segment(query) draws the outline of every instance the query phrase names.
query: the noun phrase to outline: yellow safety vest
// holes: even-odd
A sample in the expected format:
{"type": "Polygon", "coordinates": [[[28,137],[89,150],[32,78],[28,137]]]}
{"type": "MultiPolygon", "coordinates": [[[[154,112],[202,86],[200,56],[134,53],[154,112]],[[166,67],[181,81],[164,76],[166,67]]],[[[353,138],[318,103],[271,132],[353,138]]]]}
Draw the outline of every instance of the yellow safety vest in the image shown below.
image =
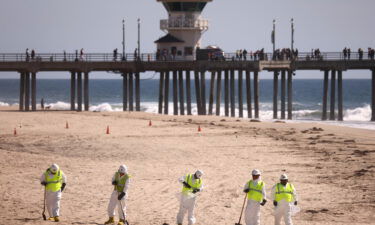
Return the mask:
{"type": "Polygon", "coordinates": [[[121,177],[119,172],[116,172],[115,175],[115,180],[117,184],[115,185],[114,190],[117,190],[119,192],[123,192],[125,185],[126,181],[130,178],[130,175],[126,174],[122,176],[121,177]]]}
{"type": "Polygon", "coordinates": [[[193,189],[198,189],[202,186],[202,182],[201,179],[196,179],[194,183],[193,183],[192,179],[194,175],[195,174],[187,174],[185,180],[185,182],[189,184],[192,187],[190,188],[183,186],[182,191],[183,194],[188,194],[193,192],[193,189]]]}
{"type": "Polygon", "coordinates": [[[264,186],[264,182],[263,181],[259,181],[255,186],[251,179],[248,183],[248,187],[249,191],[247,194],[247,198],[261,203],[264,198],[262,190],[264,186]]]}
{"type": "Polygon", "coordinates": [[[48,168],[45,173],[45,181],[47,182],[46,189],[48,191],[52,192],[56,192],[60,190],[62,185],[62,181],[63,173],[61,170],[58,170],[52,177],[50,176],[49,175],[50,170],[48,168]]]}
{"type": "Polygon", "coordinates": [[[283,199],[284,199],[288,202],[292,202],[294,200],[293,197],[294,190],[295,190],[293,185],[289,183],[285,184],[287,185],[285,186],[280,183],[277,183],[275,189],[275,201],[279,202],[280,201],[283,199]]]}

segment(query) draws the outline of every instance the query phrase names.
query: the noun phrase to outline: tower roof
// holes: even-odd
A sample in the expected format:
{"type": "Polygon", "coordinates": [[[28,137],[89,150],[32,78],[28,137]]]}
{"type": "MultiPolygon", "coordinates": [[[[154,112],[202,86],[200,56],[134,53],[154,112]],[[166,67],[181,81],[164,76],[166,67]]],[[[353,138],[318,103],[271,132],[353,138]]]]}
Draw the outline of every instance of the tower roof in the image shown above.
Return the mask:
{"type": "Polygon", "coordinates": [[[168,34],[162,37],[155,41],[155,43],[181,43],[185,41],[181,40],[174,36],[168,33],[168,34]]]}
{"type": "Polygon", "coordinates": [[[167,11],[172,12],[201,12],[204,8],[207,3],[213,1],[211,0],[157,0],[158,2],[162,2],[167,11]]]}

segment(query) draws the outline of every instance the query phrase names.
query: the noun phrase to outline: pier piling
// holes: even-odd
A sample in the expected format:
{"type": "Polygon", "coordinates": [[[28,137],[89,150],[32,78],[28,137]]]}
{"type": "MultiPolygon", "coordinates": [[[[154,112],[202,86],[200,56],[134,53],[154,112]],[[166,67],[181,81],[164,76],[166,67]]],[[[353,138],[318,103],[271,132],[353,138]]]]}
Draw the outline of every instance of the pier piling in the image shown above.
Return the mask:
{"type": "Polygon", "coordinates": [[[209,104],[208,115],[213,115],[213,108],[214,96],[215,80],[215,71],[212,71],[211,74],[210,87],[209,104]]]}
{"type": "Polygon", "coordinates": [[[343,97],[342,80],[342,72],[340,69],[338,72],[338,103],[338,121],[343,121],[343,97]]]}
{"type": "Polygon", "coordinates": [[[230,73],[230,101],[231,113],[231,117],[235,117],[235,77],[234,70],[231,70],[230,73]]]}
{"type": "Polygon", "coordinates": [[[24,110],[25,88],[25,74],[26,73],[22,72],[20,74],[20,86],[19,103],[19,111],[23,111],[24,110]]]}
{"type": "Polygon", "coordinates": [[[180,115],[185,115],[184,98],[184,87],[183,72],[181,69],[179,72],[178,70],[179,86],[179,93],[180,109],[180,115]]]}
{"type": "Polygon", "coordinates": [[[191,108],[191,88],[190,71],[188,70],[185,71],[186,75],[186,91],[187,107],[187,115],[192,115],[191,108]]]}
{"type": "Polygon", "coordinates": [[[288,110],[287,108],[288,114],[288,120],[290,120],[292,119],[293,105],[293,81],[292,83],[293,75],[293,71],[289,69],[288,74],[287,86],[288,92],[288,110]]]}
{"type": "Polygon", "coordinates": [[[224,96],[225,94],[224,98],[225,112],[225,116],[228,117],[229,117],[229,71],[227,70],[225,70],[224,81],[224,96]]]}
{"type": "Polygon", "coordinates": [[[123,81],[123,91],[122,89],[123,95],[123,111],[127,111],[128,107],[128,74],[125,72],[122,73],[123,81]]]}
{"type": "Polygon", "coordinates": [[[29,111],[30,109],[30,73],[28,72],[26,72],[25,81],[25,111],[29,111]]]}
{"type": "Polygon", "coordinates": [[[134,98],[133,81],[133,74],[132,72],[128,74],[128,79],[129,89],[128,93],[129,97],[129,111],[134,111],[134,98]]]}
{"type": "Polygon", "coordinates": [[[287,71],[283,70],[281,72],[281,119],[285,120],[286,116],[285,118],[286,100],[286,72],[287,71]]]}
{"type": "Polygon", "coordinates": [[[165,77],[165,81],[164,98],[164,114],[168,115],[169,111],[169,85],[170,81],[169,76],[170,78],[169,73],[170,73],[169,71],[165,71],[164,73],[165,77]]]}
{"type": "Polygon", "coordinates": [[[72,71],[71,72],[71,77],[70,92],[70,96],[71,100],[70,98],[71,108],[70,106],[71,111],[74,111],[75,110],[75,106],[76,90],[76,72],[72,71]]]}
{"type": "Polygon", "coordinates": [[[208,114],[205,112],[207,112],[206,103],[206,87],[205,89],[206,84],[205,75],[205,71],[202,71],[201,74],[201,103],[202,103],[201,106],[202,114],[204,115],[208,114]]]}
{"type": "Polygon", "coordinates": [[[173,72],[173,113],[174,115],[178,115],[178,94],[177,77],[177,72],[175,69],[173,72]]]}
{"type": "Polygon", "coordinates": [[[325,70],[324,73],[323,89],[323,93],[322,108],[322,121],[327,120],[327,106],[328,92],[328,88],[329,70],[325,70]]]}
{"type": "Polygon", "coordinates": [[[243,92],[242,87],[243,89],[243,70],[239,70],[238,73],[238,96],[239,112],[239,117],[242,118],[243,118],[243,92]]]}
{"type": "Polygon", "coordinates": [[[259,117],[259,84],[258,71],[255,71],[254,74],[254,81],[253,79],[254,85],[254,110],[255,118],[258,119],[259,117]]]}
{"type": "Polygon", "coordinates": [[[252,110],[251,93],[251,82],[250,71],[248,70],[246,70],[246,91],[247,95],[246,93],[247,103],[247,110],[248,118],[252,118],[252,110]]]}
{"type": "Polygon", "coordinates": [[[223,73],[219,70],[218,72],[217,70],[217,76],[216,93],[216,115],[219,116],[220,116],[220,111],[221,95],[221,73],[223,73]]]}
{"type": "Polygon", "coordinates": [[[36,111],[36,74],[34,71],[31,76],[31,101],[32,111],[36,111]]]}
{"type": "Polygon", "coordinates": [[[89,74],[90,73],[86,72],[84,74],[84,110],[87,111],[89,110],[89,74]]]}
{"type": "Polygon", "coordinates": [[[159,91],[158,108],[158,113],[161,114],[163,113],[163,96],[164,88],[163,90],[164,84],[164,73],[162,70],[160,73],[159,87],[159,91]]]}
{"type": "Polygon", "coordinates": [[[335,120],[335,88],[336,76],[336,72],[337,71],[333,70],[331,72],[331,88],[330,105],[330,120],[335,120]]]}
{"type": "Polygon", "coordinates": [[[201,100],[201,96],[200,85],[199,73],[198,71],[194,71],[195,90],[196,96],[196,100],[198,115],[202,115],[201,104],[202,104],[201,100]]]}
{"type": "Polygon", "coordinates": [[[80,72],[78,72],[77,77],[77,102],[78,106],[77,109],[78,111],[82,111],[82,73],[80,72]]]}
{"type": "Polygon", "coordinates": [[[277,113],[278,115],[278,71],[274,71],[274,77],[273,82],[274,80],[273,87],[273,119],[277,119],[278,118],[277,113]]]}
{"type": "Polygon", "coordinates": [[[137,72],[135,74],[135,95],[136,107],[136,111],[140,111],[140,100],[141,102],[140,97],[140,74],[141,73],[137,72]]]}

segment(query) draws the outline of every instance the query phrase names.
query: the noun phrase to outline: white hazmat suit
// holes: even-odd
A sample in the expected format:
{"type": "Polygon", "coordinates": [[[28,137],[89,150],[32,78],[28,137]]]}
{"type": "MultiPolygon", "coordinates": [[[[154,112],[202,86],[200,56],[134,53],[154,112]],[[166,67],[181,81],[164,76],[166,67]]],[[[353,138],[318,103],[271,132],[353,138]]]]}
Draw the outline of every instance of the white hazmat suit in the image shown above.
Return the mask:
{"type": "MultiPolygon", "coordinates": [[[[130,179],[130,178],[126,180],[125,185],[123,191],[125,194],[125,196],[120,200],[118,200],[118,197],[120,193],[116,190],[113,191],[110,197],[110,199],[107,210],[109,218],[110,217],[114,217],[115,215],[115,209],[117,205],[118,210],[119,218],[125,221],[124,214],[126,218],[126,203],[125,201],[127,197],[127,191],[129,187],[130,179]],[[122,208],[121,209],[120,202],[121,201],[122,208]]],[[[114,175],[112,179],[112,181],[113,183],[116,179],[116,175],[114,175]]],[[[125,175],[126,174],[122,175],[125,176],[125,175]]]]}
{"type": "MultiPolygon", "coordinates": [[[[285,225],[293,225],[292,219],[291,216],[291,209],[293,206],[294,202],[298,201],[298,198],[296,190],[294,189],[292,196],[293,196],[293,201],[291,202],[289,202],[284,199],[280,200],[275,208],[274,214],[275,220],[275,225],[280,225],[282,217],[284,217],[284,219],[285,225]]],[[[276,186],[275,184],[272,188],[271,196],[273,201],[275,200],[276,186]]]]}
{"type": "MultiPolygon", "coordinates": [[[[259,225],[260,223],[260,204],[261,202],[256,201],[252,199],[248,199],[247,201],[247,205],[245,211],[245,221],[246,225],[259,225]]],[[[265,184],[262,189],[263,200],[264,199],[266,198],[265,184]]],[[[254,186],[255,186],[262,180],[259,178],[255,180],[250,181],[253,182],[254,186]]],[[[244,187],[244,191],[245,190],[249,188],[248,182],[247,182],[244,187]]]]}
{"type": "MultiPolygon", "coordinates": [[[[60,201],[62,197],[62,195],[61,188],[59,191],[53,192],[49,190],[46,191],[46,207],[50,218],[55,217],[59,217],[60,213],[60,201]]],[[[67,178],[64,173],[63,174],[61,170],[62,175],[62,179],[61,183],[65,183],[67,182],[67,178]]],[[[40,179],[41,183],[46,182],[46,177],[45,173],[43,173],[40,179]]],[[[48,176],[51,178],[55,175],[53,174],[52,174],[50,170],[48,170],[47,175],[48,176]]]]}
{"type": "MultiPolygon", "coordinates": [[[[195,223],[196,221],[194,214],[194,210],[197,194],[198,193],[188,192],[184,192],[184,190],[181,194],[180,203],[180,207],[179,211],[177,215],[177,224],[181,224],[183,223],[183,219],[187,211],[188,215],[188,224],[191,225],[195,223]]],[[[189,175],[187,175],[182,177],[177,180],[181,183],[182,183],[186,182],[189,175]]],[[[191,174],[191,183],[194,184],[199,180],[195,178],[194,174],[191,174]]],[[[203,184],[201,184],[199,188],[199,192],[203,190],[203,184]]],[[[200,177],[202,175],[201,171],[195,173],[200,173],[200,177]]]]}

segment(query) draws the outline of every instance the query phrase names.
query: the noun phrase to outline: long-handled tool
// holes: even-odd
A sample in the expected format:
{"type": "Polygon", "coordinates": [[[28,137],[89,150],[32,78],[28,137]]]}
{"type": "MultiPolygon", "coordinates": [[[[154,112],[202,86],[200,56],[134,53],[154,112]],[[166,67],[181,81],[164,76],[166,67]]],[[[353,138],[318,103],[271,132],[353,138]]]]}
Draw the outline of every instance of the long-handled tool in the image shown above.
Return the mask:
{"type": "Polygon", "coordinates": [[[120,199],[119,202],[123,216],[124,220],[126,225],[130,225],[129,224],[125,217],[125,213],[124,213],[121,201],[120,199]]]}
{"type": "Polygon", "coordinates": [[[235,225],[242,225],[241,222],[243,211],[245,204],[247,196],[247,194],[245,194],[245,196],[242,207],[241,212],[238,223],[235,223],[235,225]]]}
{"type": "Polygon", "coordinates": [[[42,216],[44,220],[47,220],[45,213],[46,203],[46,186],[44,189],[44,197],[43,202],[44,204],[43,209],[42,216]]]}

